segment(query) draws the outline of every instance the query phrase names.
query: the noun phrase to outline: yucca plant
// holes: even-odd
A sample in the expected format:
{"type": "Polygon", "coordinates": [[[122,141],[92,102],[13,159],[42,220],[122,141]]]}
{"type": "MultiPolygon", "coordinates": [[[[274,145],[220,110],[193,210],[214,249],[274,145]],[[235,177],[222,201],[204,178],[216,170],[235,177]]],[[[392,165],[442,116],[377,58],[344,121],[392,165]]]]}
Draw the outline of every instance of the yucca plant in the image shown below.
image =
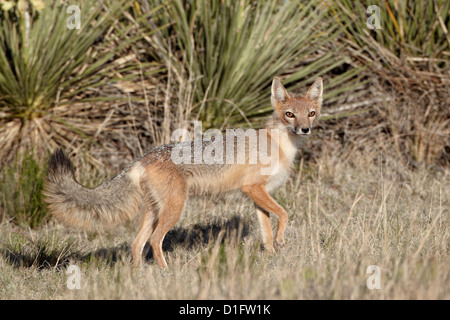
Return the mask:
{"type": "MultiPolygon", "coordinates": [[[[100,86],[111,80],[111,71],[125,66],[118,60],[118,54],[129,42],[118,32],[112,37],[111,32],[120,17],[122,10],[128,7],[128,1],[89,1],[85,0],[68,2],[55,0],[37,1],[21,1],[3,1],[0,10],[0,146],[0,162],[11,160],[18,151],[34,148],[38,155],[43,155],[45,150],[52,149],[59,144],[70,144],[79,137],[86,138],[83,127],[92,114],[85,113],[86,107],[75,103],[95,98],[100,99],[111,99],[111,97],[103,97],[87,96],[87,90],[100,86]]],[[[101,116],[106,115],[103,109],[101,116]]]]}
{"type": "Polygon", "coordinates": [[[450,37],[448,31],[450,23],[450,2],[445,0],[436,0],[432,1],[422,0],[415,0],[401,1],[397,0],[379,1],[343,1],[333,0],[329,2],[330,12],[342,27],[349,44],[356,49],[367,52],[375,61],[377,56],[387,65],[395,64],[397,58],[404,63],[412,66],[428,64],[431,70],[449,69],[448,59],[450,55],[450,37]],[[369,29],[367,21],[378,22],[378,28],[369,29]],[[376,11],[371,9],[371,5],[378,7],[376,11]]]}
{"type": "Polygon", "coordinates": [[[384,100],[389,94],[392,102],[386,102],[377,108],[380,118],[373,119],[374,123],[383,124],[391,134],[397,152],[406,156],[407,162],[415,164],[424,163],[431,164],[441,157],[448,163],[448,153],[450,126],[448,102],[448,88],[450,84],[450,38],[449,34],[450,16],[450,2],[445,0],[415,0],[401,1],[397,0],[377,1],[349,1],[333,0],[327,2],[330,13],[341,27],[342,35],[339,40],[345,42],[348,51],[359,64],[367,67],[366,77],[380,83],[385,92],[382,93],[384,100]],[[376,19],[378,23],[377,28],[369,28],[367,22],[376,19]],[[376,5],[376,11],[370,9],[369,5],[376,5]]]}
{"type": "MultiPolygon", "coordinates": [[[[343,64],[345,60],[337,53],[339,49],[333,42],[339,31],[327,14],[327,10],[322,1],[260,1],[246,0],[240,1],[174,0],[166,2],[141,0],[141,11],[149,10],[154,6],[165,5],[162,13],[141,24],[143,30],[151,30],[163,25],[171,26],[146,38],[149,53],[156,59],[164,62],[181,85],[190,89],[192,105],[184,106],[191,111],[194,117],[203,121],[203,126],[221,128],[229,126],[257,120],[270,112],[270,83],[275,75],[284,76],[286,85],[295,83],[296,87],[305,86],[316,77],[343,64]]],[[[333,89],[356,75],[357,71],[352,70],[335,79],[325,78],[326,99],[337,94],[333,89]]]]}

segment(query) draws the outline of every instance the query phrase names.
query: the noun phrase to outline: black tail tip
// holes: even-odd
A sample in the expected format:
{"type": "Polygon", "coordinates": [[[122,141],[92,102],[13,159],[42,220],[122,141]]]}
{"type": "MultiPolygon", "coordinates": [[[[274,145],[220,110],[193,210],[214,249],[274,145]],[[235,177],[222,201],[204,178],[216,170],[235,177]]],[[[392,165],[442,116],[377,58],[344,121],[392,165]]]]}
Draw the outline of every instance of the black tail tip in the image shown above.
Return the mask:
{"type": "Polygon", "coordinates": [[[72,163],[61,148],[60,148],[54,152],[50,157],[49,161],[48,162],[48,173],[49,175],[57,173],[69,173],[73,174],[74,170],[73,164],[72,163]]]}

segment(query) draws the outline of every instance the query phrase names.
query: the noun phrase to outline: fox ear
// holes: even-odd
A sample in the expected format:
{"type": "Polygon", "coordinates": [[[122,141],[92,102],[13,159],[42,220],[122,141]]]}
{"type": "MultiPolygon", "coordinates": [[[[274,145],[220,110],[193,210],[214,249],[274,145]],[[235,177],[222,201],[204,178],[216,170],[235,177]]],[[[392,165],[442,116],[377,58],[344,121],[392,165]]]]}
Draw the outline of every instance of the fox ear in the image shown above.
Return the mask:
{"type": "Polygon", "coordinates": [[[318,77],[313,84],[308,90],[306,97],[315,102],[319,105],[320,108],[322,102],[323,86],[323,82],[321,77],[318,77]]]}
{"type": "Polygon", "coordinates": [[[281,79],[277,77],[276,76],[273,80],[272,84],[271,93],[271,100],[273,107],[276,107],[278,103],[282,102],[288,99],[289,98],[289,94],[281,82],[281,79]]]}

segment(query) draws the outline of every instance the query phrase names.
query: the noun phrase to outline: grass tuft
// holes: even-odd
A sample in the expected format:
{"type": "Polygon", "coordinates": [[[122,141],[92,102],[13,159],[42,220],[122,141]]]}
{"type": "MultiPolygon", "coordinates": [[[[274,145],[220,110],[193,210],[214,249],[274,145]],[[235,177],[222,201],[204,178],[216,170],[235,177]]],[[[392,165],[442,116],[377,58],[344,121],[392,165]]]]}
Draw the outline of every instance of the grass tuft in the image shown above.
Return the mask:
{"type": "Polygon", "coordinates": [[[23,159],[21,163],[17,163],[9,166],[5,166],[0,173],[0,190],[2,190],[0,197],[0,204],[1,204],[3,220],[9,220],[16,224],[21,226],[34,228],[44,224],[47,220],[47,212],[42,193],[44,186],[45,170],[41,166],[34,158],[33,153],[29,152],[23,159]]]}

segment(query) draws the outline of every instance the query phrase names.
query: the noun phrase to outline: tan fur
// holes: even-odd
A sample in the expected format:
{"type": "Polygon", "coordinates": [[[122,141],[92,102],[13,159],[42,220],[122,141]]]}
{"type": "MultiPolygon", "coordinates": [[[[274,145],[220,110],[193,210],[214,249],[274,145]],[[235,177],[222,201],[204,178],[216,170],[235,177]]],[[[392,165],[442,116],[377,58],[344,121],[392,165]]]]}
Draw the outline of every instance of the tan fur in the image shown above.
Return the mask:
{"type": "MultiPolygon", "coordinates": [[[[289,214],[268,194],[286,181],[289,176],[302,135],[309,135],[319,115],[322,101],[322,79],[318,78],[304,96],[297,96],[286,91],[279,78],[274,78],[272,85],[272,95],[271,100],[275,111],[266,126],[267,131],[260,131],[258,138],[267,138],[268,144],[278,152],[276,163],[264,164],[259,160],[255,163],[250,163],[249,158],[250,150],[259,146],[250,146],[250,142],[245,145],[245,160],[243,164],[223,162],[219,164],[175,163],[170,156],[176,145],[168,145],[157,147],[128,166],[122,173],[93,189],[88,189],[78,184],[73,175],[74,170],[70,161],[61,150],[57,152],[50,159],[45,195],[51,213],[65,224],[85,228],[95,228],[102,225],[112,226],[139,217],[141,226],[132,246],[134,264],[140,264],[143,246],[149,238],[155,260],[161,268],[167,267],[162,250],[162,242],[166,234],[177,222],[189,197],[194,194],[221,194],[239,190],[248,195],[255,203],[265,249],[270,252],[274,252],[273,235],[270,222],[270,212],[278,216],[278,225],[275,238],[276,243],[281,246],[285,243],[284,236],[289,214]],[[262,174],[261,169],[268,169],[269,174],[262,174]],[[276,135],[271,129],[278,130],[276,135]]],[[[231,143],[236,151],[240,148],[233,138],[226,137],[224,141],[231,143]]],[[[205,141],[202,146],[202,150],[207,149],[211,142],[205,141]]]]}

